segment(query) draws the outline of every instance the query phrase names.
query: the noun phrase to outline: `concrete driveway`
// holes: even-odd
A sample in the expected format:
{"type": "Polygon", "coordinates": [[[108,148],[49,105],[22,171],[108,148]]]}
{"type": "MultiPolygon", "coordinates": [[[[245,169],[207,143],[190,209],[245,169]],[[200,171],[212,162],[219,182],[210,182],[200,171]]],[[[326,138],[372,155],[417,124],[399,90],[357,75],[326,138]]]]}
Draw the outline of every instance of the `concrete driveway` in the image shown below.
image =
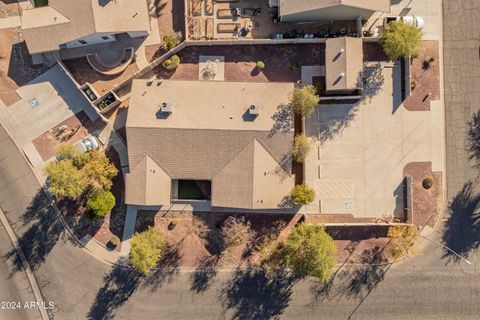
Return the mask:
{"type": "Polygon", "coordinates": [[[442,16],[442,0],[392,0],[391,9],[390,13],[376,13],[370,18],[367,24],[368,26],[373,25],[372,30],[374,30],[374,27],[383,25],[383,21],[386,16],[416,16],[421,17],[425,20],[425,25],[423,29],[423,40],[441,40],[442,16]]]}
{"type": "Polygon", "coordinates": [[[352,214],[357,217],[403,216],[403,191],[402,186],[404,166],[411,162],[432,162],[433,171],[442,171],[443,137],[443,109],[436,103],[432,103],[431,111],[423,112],[411,112],[402,107],[391,92],[399,92],[399,67],[385,67],[381,72],[382,82],[372,99],[368,98],[357,104],[337,104],[319,105],[313,114],[306,120],[306,133],[316,142],[305,164],[305,178],[307,183],[315,188],[318,198],[307,208],[307,212],[333,214],[337,213],[352,214]]]}

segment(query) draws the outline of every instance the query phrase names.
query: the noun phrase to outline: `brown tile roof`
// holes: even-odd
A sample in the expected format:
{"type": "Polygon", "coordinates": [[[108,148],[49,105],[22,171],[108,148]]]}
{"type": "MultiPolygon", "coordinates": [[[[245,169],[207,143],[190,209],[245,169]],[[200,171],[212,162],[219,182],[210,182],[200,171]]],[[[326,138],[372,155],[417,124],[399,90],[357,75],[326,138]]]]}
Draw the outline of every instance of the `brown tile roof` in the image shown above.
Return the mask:
{"type": "Polygon", "coordinates": [[[358,88],[359,84],[359,76],[363,68],[363,43],[361,38],[343,37],[338,38],[330,38],[326,40],[326,91],[337,90],[353,90],[358,88]]]}
{"type": "Polygon", "coordinates": [[[115,33],[141,31],[150,31],[150,25],[146,0],[108,1],[103,5],[100,0],[49,0],[49,6],[26,10],[22,14],[22,32],[30,53],[37,53],[58,50],[60,45],[95,33],[115,33]]]}
{"type": "Polygon", "coordinates": [[[276,123],[272,118],[279,104],[288,101],[288,95],[294,84],[246,83],[197,81],[165,81],[160,85],[146,85],[146,80],[134,80],[127,121],[127,137],[129,162],[134,164],[139,162],[147,155],[163,169],[165,173],[173,179],[212,180],[212,204],[217,206],[250,208],[263,207],[275,208],[293,186],[294,181],[291,175],[290,153],[293,142],[293,130],[278,131],[271,130],[276,123]],[[257,119],[247,121],[236,114],[244,114],[246,106],[261,100],[261,111],[257,119]],[[158,105],[166,96],[173,105],[173,113],[166,118],[158,117],[158,105]],[[235,114],[234,119],[212,115],[214,122],[203,116],[215,111],[217,105],[224,106],[228,113],[235,114]],[[265,172],[272,172],[269,177],[263,179],[265,172]],[[257,95],[263,93],[268,93],[267,97],[257,95]],[[273,92],[271,86],[277,89],[273,92]]]}
{"type": "Polygon", "coordinates": [[[149,205],[166,204],[170,203],[171,185],[171,178],[147,155],[135,165],[132,166],[130,172],[125,175],[125,185],[126,189],[125,196],[125,202],[129,204],[144,205],[149,205]]]}

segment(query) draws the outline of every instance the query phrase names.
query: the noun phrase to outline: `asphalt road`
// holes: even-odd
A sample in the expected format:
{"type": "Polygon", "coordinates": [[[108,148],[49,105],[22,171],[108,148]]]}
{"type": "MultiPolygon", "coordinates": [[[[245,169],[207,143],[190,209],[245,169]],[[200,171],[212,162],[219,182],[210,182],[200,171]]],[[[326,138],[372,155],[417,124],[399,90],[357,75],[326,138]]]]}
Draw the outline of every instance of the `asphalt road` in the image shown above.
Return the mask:
{"type": "Polygon", "coordinates": [[[30,284],[23,269],[18,270],[15,264],[16,252],[2,224],[0,224],[0,319],[18,320],[41,319],[39,311],[32,309],[24,309],[25,302],[35,301],[30,284]]]}

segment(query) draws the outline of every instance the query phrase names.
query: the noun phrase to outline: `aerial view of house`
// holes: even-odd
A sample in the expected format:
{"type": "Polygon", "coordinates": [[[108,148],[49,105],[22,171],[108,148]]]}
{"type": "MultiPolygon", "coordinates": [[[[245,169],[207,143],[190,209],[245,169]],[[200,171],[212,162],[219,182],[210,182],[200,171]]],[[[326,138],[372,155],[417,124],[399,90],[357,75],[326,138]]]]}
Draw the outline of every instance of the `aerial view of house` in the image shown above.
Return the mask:
{"type": "Polygon", "coordinates": [[[457,0],[0,0],[0,319],[386,319],[478,319],[480,190],[478,186],[480,152],[479,69],[478,45],[480,1],[457,0]]]}

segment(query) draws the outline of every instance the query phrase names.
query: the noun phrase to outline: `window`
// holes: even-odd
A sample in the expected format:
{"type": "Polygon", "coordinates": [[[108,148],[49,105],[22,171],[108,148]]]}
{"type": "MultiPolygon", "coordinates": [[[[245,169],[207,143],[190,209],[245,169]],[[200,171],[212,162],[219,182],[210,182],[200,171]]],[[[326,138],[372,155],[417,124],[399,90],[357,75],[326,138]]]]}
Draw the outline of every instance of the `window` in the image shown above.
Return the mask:
{"type": "Polygon", "coordinates": [[[83,45],[87,44],[88,43],[84,40],[79,40],[78,42],[83,45]]]}
{"type": "Polygon", "coordinates": [[[108,36],[102,36],[101,38],[104,40],[110,40],[110,37],[108,36]]]}

